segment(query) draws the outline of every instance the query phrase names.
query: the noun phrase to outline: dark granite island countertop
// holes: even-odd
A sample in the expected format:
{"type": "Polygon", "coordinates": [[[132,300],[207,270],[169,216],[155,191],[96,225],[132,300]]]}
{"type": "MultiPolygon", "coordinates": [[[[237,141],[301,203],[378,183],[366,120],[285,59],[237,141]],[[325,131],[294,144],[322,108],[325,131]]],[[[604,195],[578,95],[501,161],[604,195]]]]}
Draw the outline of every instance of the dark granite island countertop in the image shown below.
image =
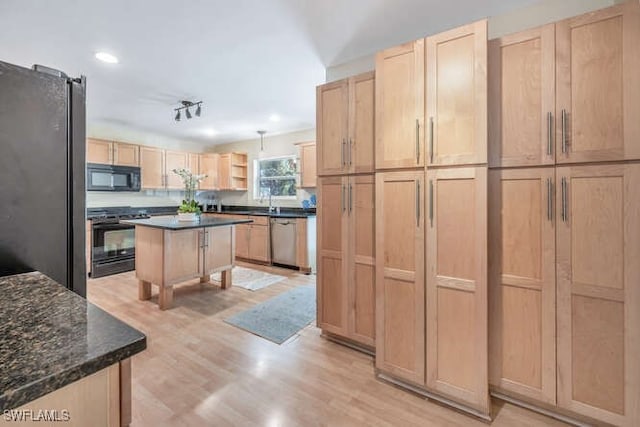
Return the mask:
{"type": "Polygon", "coordinates": [[[146,346],[146,336],[41,273],[34,272],[0,278],[0,367],[0,410],[14,409],[125,359],[144,350],[146,346]]]}
{"type": "Polygon", "coordinates": [[[154,217],[146,219],[128,220],[121,220],[120,223],[130,224],[155,228],[171,230],[179,230],[201,228],[216,227],[254,222],[250,219],[231,219],[216,218],[208,216],[201,216],[198,221],[178,221],[177,217],[154,217]]]}

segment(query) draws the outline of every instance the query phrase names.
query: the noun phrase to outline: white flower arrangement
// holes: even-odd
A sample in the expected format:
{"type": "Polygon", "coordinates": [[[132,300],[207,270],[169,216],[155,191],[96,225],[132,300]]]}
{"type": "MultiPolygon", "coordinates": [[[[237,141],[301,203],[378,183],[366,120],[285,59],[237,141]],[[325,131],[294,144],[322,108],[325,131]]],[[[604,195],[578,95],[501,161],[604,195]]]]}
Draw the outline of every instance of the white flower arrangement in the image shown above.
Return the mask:
{"type": "Polygon", "coordinates": [[[180,176],[185,186],[185,197],[181,205],[178,210],[179,213],[200,213],[200,209],[195,199],[196,188],[198,183],[208,176],[205,174],[193,174],[189,169],[183,168],[173,169],[172,172],[180,176]]]}

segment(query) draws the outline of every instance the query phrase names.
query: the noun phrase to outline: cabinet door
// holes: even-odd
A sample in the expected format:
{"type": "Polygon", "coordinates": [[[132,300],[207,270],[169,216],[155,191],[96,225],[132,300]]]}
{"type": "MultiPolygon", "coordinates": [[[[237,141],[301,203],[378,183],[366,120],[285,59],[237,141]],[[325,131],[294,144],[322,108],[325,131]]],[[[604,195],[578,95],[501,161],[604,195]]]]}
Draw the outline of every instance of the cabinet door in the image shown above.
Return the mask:
{"type": "Polygon", "coordinates": [[[199,161],[199,159],[200,155],[195,153],[187,153],[187,168],[194,174],[200,174],[199,161]]]}
{"type": "Polygon", "coordinates": [[[199,277],[203,277],[203,259],[202,252],[205,240],[204,233],[204,228],[196,228],[198,229],[175,230],[164,230],[164,266],[163,271],[165,283],[177,283],[199,277]]]}
{"type": "Polygon", "coordinates": [[[270,262],[270,245],[269,226],[263,225],[250,225],[249,246],[249,259],[265,262],[270,262]]]}
{"type": "Polygon", "coordinates": [[[556,300],[554,202],[555,168],[531,168],[523,169],[493,170],[489,172],[489,339],[490,384],[502,392],[510,392],[552,405],[556,404],[556,341],[555,304],[556,300]]]}
{"type": "Polygon", "coordinates": [[[427,343],[427,386],[484,414],[489,414],[488,375],[487,292],[487,167],[428,170],[427,174],[429,189],[427,237],[427,343]]]}
{"type": "Polygon", "coordinates": [[[231,189],[231,153],[227,153],[225,154],[220,154],[218,164],[218,183],[220,189],[231,189]]]}
{"type": "Polygon", "coordinates": [[[157,188],[164,188],[165,180],[164,173],[165,169],[164,164],[164,150],[156,148],[141,146],[140,151],[141,183],[142,188],[146,188],[150,189],[157,188]]]}
{"type": "Polygon", "coordinates": [[[205,179],[200,183],[200,189],[205,190],[217,190],[219,187],[218,177],[219,161],[219,155],[214,153],[208,153],[199,155],[199,173],[207,175],[205,179]]]}
{"type": "Polygon", "coordinates": [[[188,157],[188,153],[172,151],[167,150],[165,153],[165,185],[167,189],[184,189],[184,184],[181,177],[174,172],[175,169],[187,168],[188,157]]]}
{"type": "Polygon", "coordinates": [[[557,303],[558,365],[558,403],[562,407],[614,425],[627,426],[640,425],[640,256],[640,164],[619,164],[566,167],[558,167],[556,171],[557,180],[560,186],[557,196],[558,223],[557,230],[557,273],[558,299],[557,303]]]}
{"type": "Polygon", "coordinates": [[[450,165],[483,164],[487,163],[487,22],[484,20],[426,38],[426,103],[429,146],[428,151],[428,165],[450,165]]]}
{"type": "Polygon", "coordinates": [[[312,143],[302,144],[299,146],[300,150],[300,187],[305,188],[315,188],[317,184],[316,183],[316,144],[312,143]]]}
{"type": "Polygon", "coordinates": [[[375,159],[376,169],[418,167],[424,165],[424,146],[422,124],[424,113],[424,40],[422,39],[380,52],[376,55],[375,86],[375,159]]]}
{"type": "Polygon", "coordinates": [[[348,80],[344,79],[317,87],[316,133],[317,153],[317,167],[318,175],[333,175],[345,173],[348,126],[348,80]]]}
{"type": "Polygon", "coordinates": [[[489,166],[494,167],[527,166],[554,164],[555,75],[555,24],[544,26],[489,41],[489,166]]]}
{"type": "Polygon", "coordinates": [[[349,180],[349,197],[348,206],[349,218],[348,227],[349,251],[347,268],[349,292],[348,314],[349,326],[349,336],[356,341],[369,346],[375,346],[375,184],[374,175],[353,176],[349,180]]]}
{"type": "Polygon", "coordinates": [[[318,184],[317,227],[317,276],[318,326],[326,331],[343,336],[347,336],[347,305],[348,297],[346,271],[347,243],[349,238],[346,234],[347,226],[347,178],[337,177],[319,178],[318,184]]]}
{"type": "Polygon", "coordinates": [[[567,163],[636,159],[640,158],[640,75],[640,2],[630,1],[623,4],[562,21],[556,24],[557,113],[559,117],[556,121],[557,163],[567,163]]]}
{"type": "Polygon", "coordinates": [[[375,128],[374,89],[375,83],[374,76],[375,72],[369,72],[353,77],[349,79],[349,147],[347,159],[348,163],[348,169],[350,173],[373,173],[375,168],[374,159],[375,128]]]}
{"type": "Polygon", "coordinates": [[[412,172],[388,172],[376,174],[376,362],[376,367],[382,371],[419,385],[425,384],[425,295],[424,268],[425,264],[424,251],[424,171],[412,172]]]}
{"type": "Polygon", "coordinates": [[[140,165],[139,152],[139,146],[125,143],[115,142],[113,145],[113,163],[116,165],[127,166],[131,166],[136,167],[140,165]]]}
{"type": "Polygon", "coordinates": [[[232,267],[234,262],[233,238],[235,232],[234,228],[239,226],[224,226],[220,227],[209,227],[204,229],[205,236],[204,245],[204,263],[203,272],[205,276],[215,272],[227,269],[232,267]]]}
{"type": "Polygon", "coordinates": [[[113,142],[104,140],[89,138],[87,138],[86,162],[88,163],[113,164],[113,142]]]}
{"type": "Polygon", "coordinates": [[[235,253],[236,257],[244,258],[245,259],[249,259],[249,244],[250,230],[250,226],[246,224],[237,224],[236,227],[236,232],[235,253]]]}

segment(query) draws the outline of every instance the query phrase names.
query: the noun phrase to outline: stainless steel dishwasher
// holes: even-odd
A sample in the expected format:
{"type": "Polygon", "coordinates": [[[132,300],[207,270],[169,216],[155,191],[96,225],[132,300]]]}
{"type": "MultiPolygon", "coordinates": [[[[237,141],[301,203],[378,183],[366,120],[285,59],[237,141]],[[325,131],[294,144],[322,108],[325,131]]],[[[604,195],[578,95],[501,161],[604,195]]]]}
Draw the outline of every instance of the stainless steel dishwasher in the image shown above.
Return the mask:
{"type": "Polygon", "coordinates": [[[296,219],[278,218],[270,218],[271,231],[272,263],[281,264],[291,266],[296,266],[296,219]]]}

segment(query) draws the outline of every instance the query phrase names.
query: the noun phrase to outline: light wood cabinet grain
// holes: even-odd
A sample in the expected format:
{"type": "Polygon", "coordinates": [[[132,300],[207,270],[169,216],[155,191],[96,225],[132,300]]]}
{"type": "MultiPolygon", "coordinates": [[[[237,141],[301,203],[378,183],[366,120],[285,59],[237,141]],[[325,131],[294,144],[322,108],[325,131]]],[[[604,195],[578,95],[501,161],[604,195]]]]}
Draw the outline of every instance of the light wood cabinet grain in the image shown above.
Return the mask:
{"type": "Polygon", "coordinates": [[[165,161],[164,150],[158,148],[143,146],[140,147],[141,188],[149,189],[164,188],[165,184],[165,161]]]}
{"type": "Polygon", "coordinates": [[[426,122],[428,137],[428,165],[452,165],[487,164],[487,21],[483,20],[426,38],[426,122]]]}
{"type": "Polygon", "coordinates": [[[370,72],[354,76],[349,79],[349,124],[348,165],[347,169],[349,173],[373,173],[375,169],[374,155],[375,139],[375,72],[370,72]]]}
{"type": "Polygon", "coordinates": [[[317,175],[316,170],[317,160],[316,145],[313,141],[306,143],[302,143],[298,144],[300,164],[299,170],[300,174],[300,188],[316,188],[316,177],[317,175]]]}
{"type": "Polygon", "coordinates": [[[130,144],[119,142],[113,142],[113,163],[114,165],[138,167],[140,165],[139,152],[139,145],[130,144]]]}
{"type": "Polygon", "coordinates": [[[499,167],[547,165],[555,163],[555,123],[557,119],[555,111],[555,24],[543,26],[489,41],[489,167],[499,167]]]}
{"type": "Polygon", "coordinates": [[[205,276],[221,271],[231,269],[234,264],[234,245],[235,247],[234,231],[232,227],[211,227],[202,230],[201,238],[204,238],[204,251],[202,271],[205,276]]]}
{"type": "Polygon", "coordinates": [[[196,174],[200,174],[200,154],[194,153],[187,153],[187,169],[189,169],[192,173],[196,174]]]}
{"type": "Polygon", "coordinates": [[[427,282],[426,289],[427,384],[429,388],[468,406],[485,415],[489,414],[488,373],[487,286],[487,167],[435,169],[427,170],[428,190],[427,217],[427,282]]]}
{"type": "Polygon", "coordinates": [[[165,178],[165,188],[170,189],[184,189],[185,186],[181,177],[173,171],[177,169],[186,169],[188,166],[189,153],[183,152],[166,150],[164,155],[165,157],[165,172],[164,170],[165,178]]]}
{"type": "Polygon", "coordinates": [[[89,163],[112,164],[113,160],[113,142],[99,139],[91,138],[87,138],[86,155],[86,162],[89,163]]]}
{"type": "Polygon", "coordinates": [[[640,164],[614,164],[609,165],[569,166],[556,168],[556,178],[560,186],[556,199],[557,213],[557,265],[558,403],[560,407],[615,425],[630,426],[640,423],[640,267],[640,164]]]}
{"type": "Polygon", "coordinates": [[[375,161],[376,169],[410,168],[424,166],[424,132],[423,128],[424,112],[424,39],[408,43],[379,52],[376,56],[375,101],[375,161]]]}
{"type": "Polygon", "coordinates": [[[489,348],[490,385],[502,392],[508,392],[552,405],[556,405],[556,334],[555,203],[555,167],[494,170],[489,172],[489,348]]]}
{"type": "Polygon", "coordinates": [[[236,227],[236,234],[235,253],[236,257],[240,258],[249,259],[249,244],[250,228],[248,224],[237,224],[236,227]]]}
{"type": "Polygon", "coordinates": [[[559,116],[556,122],[556,163],[571,163],[636,159],[640,158],[640,75],[640,4],[634,0],[609,8],[561,21],[556,24],[556,111],[559,116]]]}
{"type": "Polygon", "coordinates": [[[200,189],[205,190],[215,190],[219,189],[219,154],[213,153],[199,154],[199,173],[207,175],[205,179],[200,184],[200,189]]]}
{"type": "Polygon", "coordinates": [[[271,259],[270,254],[270,242],[269,225],[259,225],[251,224],[249,227],[249,252],[248,259],[264,262],[270,262],[271,259]]]}
{"type": "Polygon", "coordinates": [[[376,174],[375,200],[376,235],[376,366],[379,370],[418,385],[425,384],[425,259],[424,171],[413,171],[411,172],[385,172],[376,174]]]}

